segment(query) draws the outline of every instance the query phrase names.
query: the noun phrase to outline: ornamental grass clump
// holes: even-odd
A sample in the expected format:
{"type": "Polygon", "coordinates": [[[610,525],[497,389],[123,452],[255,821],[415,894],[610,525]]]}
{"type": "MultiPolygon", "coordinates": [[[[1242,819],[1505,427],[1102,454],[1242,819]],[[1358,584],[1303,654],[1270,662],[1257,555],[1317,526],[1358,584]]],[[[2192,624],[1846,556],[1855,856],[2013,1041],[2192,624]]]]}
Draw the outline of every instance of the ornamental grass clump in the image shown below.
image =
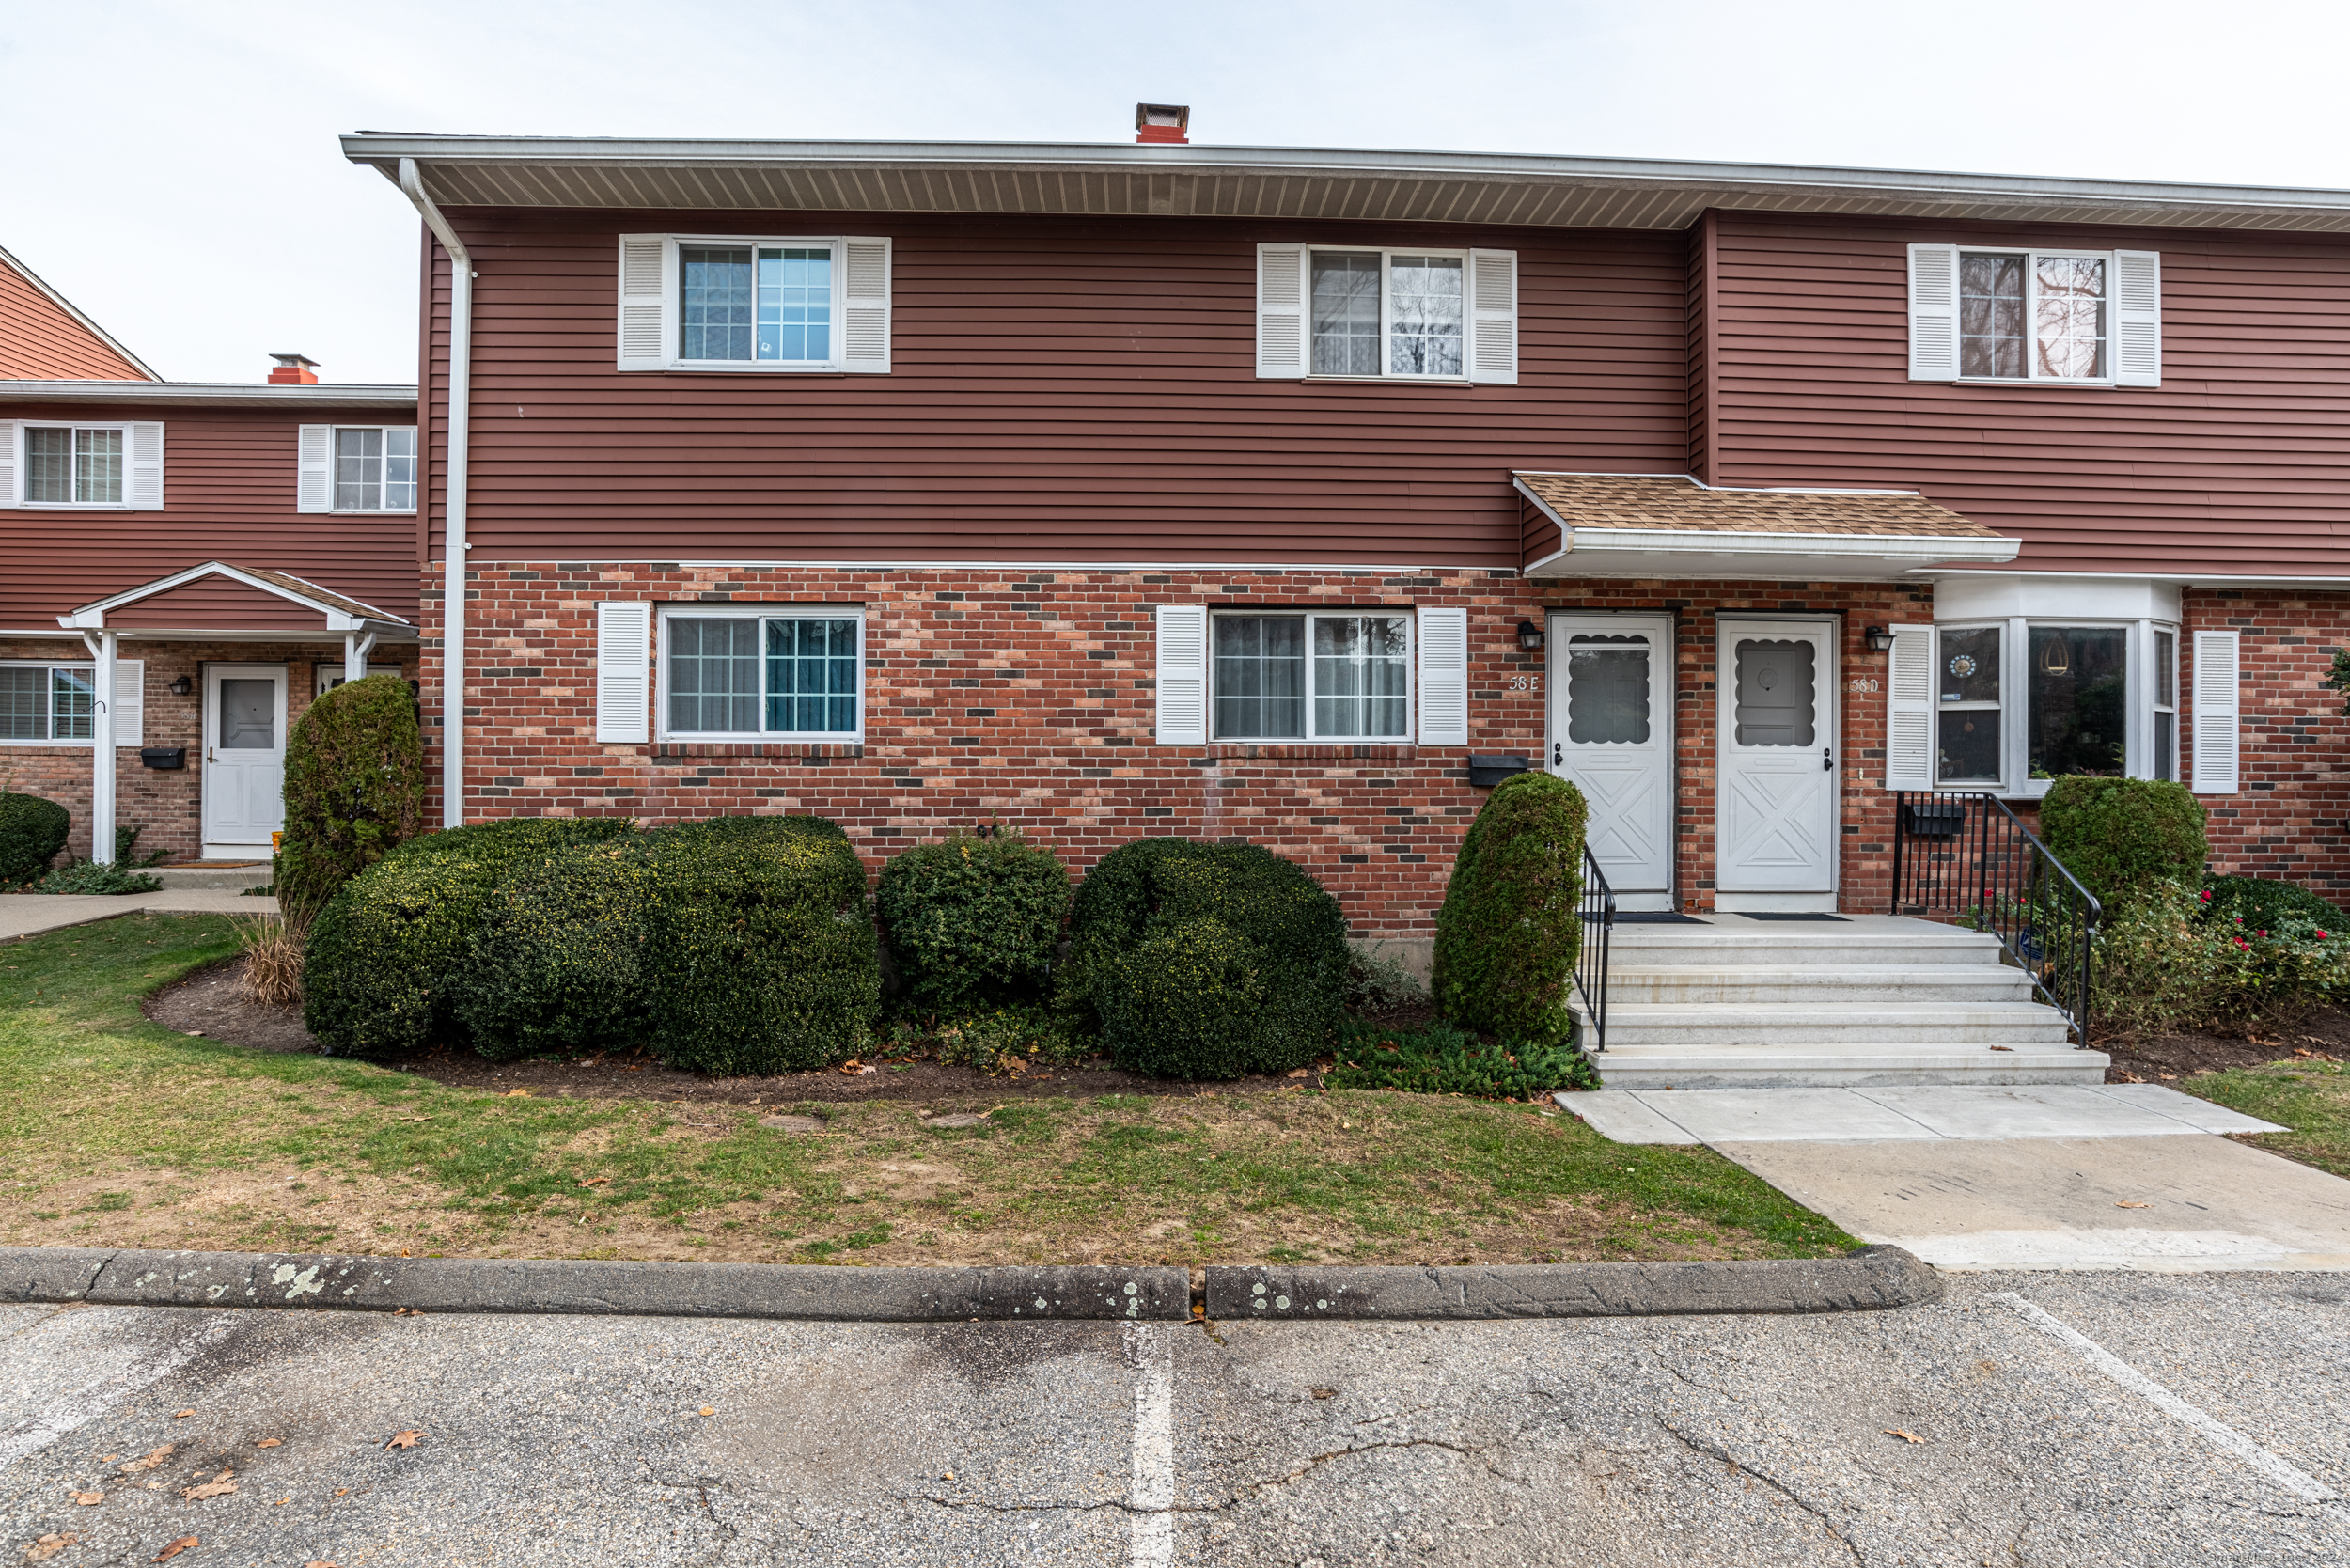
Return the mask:
{"type": "Polygon", "coordinates": [[[2208,851],[2204,808],[2183,784],[2144,779],[2073,776],[2057,779],[2041,804],[2040,835],[2051,854],[2111,913],[2160,882],[2193,888],[2201,879],[2208,851]]]}
{"type": "Polygon", "coordinates": [[[288,734],[284,780],[285,825],[274,873],[274,890],[289,927],[298,932],[340,886],[421,831],[425,792],[422,751],[414,695],[398,676],[380,675],[344,683],[321,697],[307,708],[288,734]]]}
{"type": "Polygon", "coordinates": [[[1575,785],[1546,773],[1517,774],[1497,785],[1465,835],[1438,913],[1432,992],[1438,1013],[1463,1028],[1509,1040],[1550,1044],[1569,1038],[1573,980],[1580,947],[1586,802],[1575,785]]]}
{"type": "Polygon", "coordinates": [[[46,872],[54,860],[64,848],[71,826],[68,808],[44,797],[0,791],[0,888],[35,880],[46,872]]]}
{"type": "Polygon", "coordinates": [[[1181,1079],[1222,1079],[1303,1067],[1335,1045],[1346,998],[1349,968],[1344,919],[1335,900],[1297,865],[1253,844],[1201,844],[1169,837],[1133,841],[1110,853],[1083,879],[1073,903],[1070,954],[1061,987],[1062,1005],[1085,1027],[1096,1031],[1120,1069],[1181,1079]]]}
{"type": "Polygon", "coordinates": [[[922,1013],[948,1014],[1033,1000],[1042,996],[1072,897],[1067,871],[1057,856],[1012,833],[983,838],[961,833],[900,854],[886,863],[879,879],[877,905],[887,944],[902,979],[905,1003],[922,1013]]]}
{"type": "Polygon", "coordinates": [[[453,983],[453,1010],[479,1053],[494,1060],[586,1051],[640,1043],[645,1038],[651,1013],[640,973],[649,932],[647,909],[653,876],[644,839],[634,837],[572,846],[513,866],[491,893],[453,983]]]}
{"type": "Polygon", "coordinates": [[[635,823],[628,818],[522,818],[467,826],[410,839],[341,886],[312,922],[305,942],[303,991],[305,1025],[329,1053],[380,1058],[416,1049],[458,1027],[455,1010],[457,978],[499,883],[511,867],[576,845],[633,835],[635,823]]]}

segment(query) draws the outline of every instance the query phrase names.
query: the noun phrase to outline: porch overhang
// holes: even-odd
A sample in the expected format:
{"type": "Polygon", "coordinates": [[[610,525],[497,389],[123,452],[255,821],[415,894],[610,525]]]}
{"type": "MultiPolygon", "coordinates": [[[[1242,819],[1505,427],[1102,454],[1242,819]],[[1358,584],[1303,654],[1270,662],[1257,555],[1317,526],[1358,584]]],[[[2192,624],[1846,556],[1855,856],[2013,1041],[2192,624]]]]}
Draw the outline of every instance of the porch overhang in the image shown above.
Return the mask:
{"type": "Polygon", "coordinates": [[[1523,576],[1533,580],[1568,578],[1852,580],[1901,579],[1933,569],[1991,566],[2015,559],[2021,543],[1906,491],[1715,488],[1685,475],[1619,475],[1519,472],[1511,477],[1525,509],[1523,576]]]}
{"type": "Polygon", "coordinates": [[[385,642],[417,641],[417,627],[403,618],[289,573],[212,560],[80,606],[57,618],[57,624],[69,633],[113,632],[122,639],[147,641],[199,639],[223,642],[346,641],[352,636],[385,642]]]}

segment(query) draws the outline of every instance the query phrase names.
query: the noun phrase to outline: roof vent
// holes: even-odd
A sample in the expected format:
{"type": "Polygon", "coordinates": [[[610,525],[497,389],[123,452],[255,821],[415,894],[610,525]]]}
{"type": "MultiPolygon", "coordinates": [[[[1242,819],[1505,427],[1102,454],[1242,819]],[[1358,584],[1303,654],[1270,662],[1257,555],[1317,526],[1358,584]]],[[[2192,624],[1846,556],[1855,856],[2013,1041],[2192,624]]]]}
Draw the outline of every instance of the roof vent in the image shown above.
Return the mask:
{"type": "Polygon", "coordinates": [[[1136,123],[1137,143],[1187,144],[1188,106],[1144,103],[1137,103],[1136,123]]]}
{"type": "Polygon", "coordinates": [[[298,353],[274,353],[270,355],[276,363],[267,378],[270,384],[316,384],[319,379],[315,373],[317,362],[298,353]]]}

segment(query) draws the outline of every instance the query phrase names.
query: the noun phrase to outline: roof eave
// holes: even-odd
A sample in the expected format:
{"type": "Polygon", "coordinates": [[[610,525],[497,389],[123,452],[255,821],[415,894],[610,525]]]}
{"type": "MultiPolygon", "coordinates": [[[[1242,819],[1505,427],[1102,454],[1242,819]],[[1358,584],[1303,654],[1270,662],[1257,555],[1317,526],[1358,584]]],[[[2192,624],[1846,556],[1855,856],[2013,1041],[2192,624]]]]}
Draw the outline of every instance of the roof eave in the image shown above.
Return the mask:
{"type": "Polygon", "coordinates": [[[416,387],[410,385],[353,384],[306,384],[103,382],[23,378],[0,380],[0,400],[55,403],[152,403],[195,406],[259,406],[412,408],[417,404],[416,387]]]}

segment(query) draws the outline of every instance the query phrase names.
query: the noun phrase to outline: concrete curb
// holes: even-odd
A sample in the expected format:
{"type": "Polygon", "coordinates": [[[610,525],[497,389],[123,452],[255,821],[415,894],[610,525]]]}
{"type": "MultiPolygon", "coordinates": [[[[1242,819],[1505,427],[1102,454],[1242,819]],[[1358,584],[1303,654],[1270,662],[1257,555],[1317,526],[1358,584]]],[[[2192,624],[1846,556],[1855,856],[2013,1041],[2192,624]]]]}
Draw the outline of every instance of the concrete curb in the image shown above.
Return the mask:
{"type": "MultiPolygon", "coordinates": [[[[1192,1306],[1186,1269],[1087,1266],[939,1268],[350,1257],[56,1248],[0,1248],[0,1302],[490,1313],[567,1313],[855,1322],[1076,1320],[1185,1321],[1192,1306]]],[[[1785,1314],[1889,1309],[1940,1299],[1941,1277],[1903,1248],[1877,1245],[1839,1259],[1470,1267],[1207,1268],[1204,1309],[1211,1321],[1324,1319],[1453,1320],[1715,1314],[1785,1314]]]]}
{"type": "Polygon", "coordinates": [[[1183,1268],[1073,1266],[964,1268],[870,1268],[787,1265],[355,1257],[54,1248],[0,1248],[0,1302],[202,1307],[294,1307],[387,1311],[613,1314],[863,1322],[1062,1319],[1180,1321],[1190,1316],[1189,1275],[1183,1268]]]}
{"type": "Polygon", "coordinates": [[[1944,1283],[1932,1268],[1903,1248],[1873,1245],[1841,1258],[1818,1260],[1645,1262],[1431,1268],[1379,1267],[1332,1268],[1212,1267],[1207,1270],[1206,1307],[1210,1320],[1579,1318],[1614,1316],[1813,1313],[1887,1309],[1939,1300],[1944,1283]]]}

